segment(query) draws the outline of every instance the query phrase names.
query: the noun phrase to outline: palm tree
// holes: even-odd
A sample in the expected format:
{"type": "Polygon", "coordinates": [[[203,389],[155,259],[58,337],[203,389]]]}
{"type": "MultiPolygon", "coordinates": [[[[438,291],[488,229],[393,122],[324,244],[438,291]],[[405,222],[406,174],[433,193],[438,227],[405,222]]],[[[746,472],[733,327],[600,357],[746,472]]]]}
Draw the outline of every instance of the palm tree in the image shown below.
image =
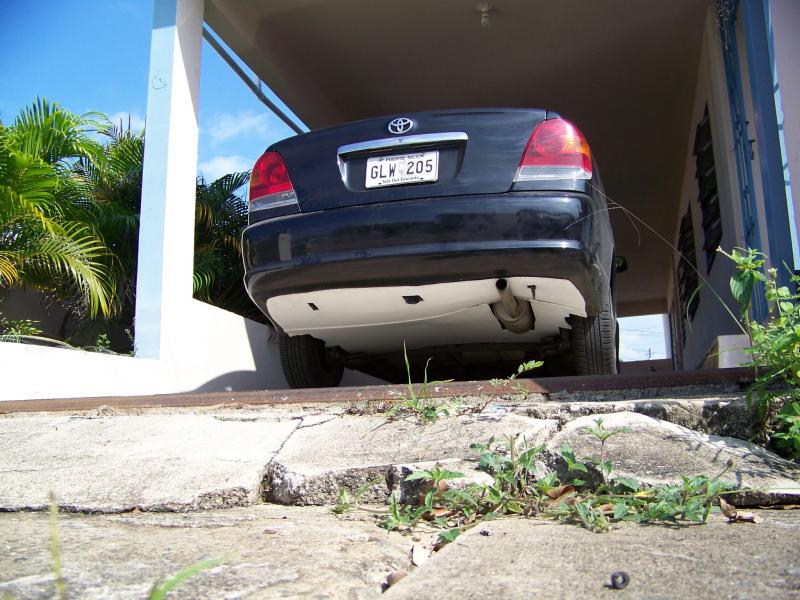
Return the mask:
{"type": "Polygon", "coordinates": [[[194,297],[235,313],[257,320],[264,320],[245,292],[243,282],[244,271],[241,256],[241,234],[247,223],[248,206],[245,200],[236,192],[249,182],[249,172],[227,174],[209,184],[198,177],[196,196],[195,256],[194,267],[194,297]]]}
{"type": "Polygon", "coordinates": [[[135,295],[138,249],[139,218],[140,214],[144,144],[144,132],[135,132],[121,124],[109,124],[99,132],[106,138],[102,159],[93,161],[85,157],[73,165],[72,172],[82,187],[89,189],[92,199],[90,220],[97,233],[105,242],[110,252],[108,267],[115,282],[115,306],[120,320],[129,324],[132,320],[135,295]]]}
{"type": "MultiPolygon", "coordinates": [[[[46,291],[52,303],[68,310],[59,332],[62,337],[91,325],[96,332],[110,333],[133,329],[144,136],[119,123],[118,127],[96,112],[78,116],[42,99],[22,111],[11,127],[0,126],[0,287],[27,286],[46,291]],[[97,133],[106,138],[102,144],[96,140],[97,133]],[[102,324],[95,320],[98,314],[106,318],[102,324]]],[[[260,321],[264,318],[250,301],[242,285],[241,232],[247,222],[247,205],[237,191],[248,182],[249,173],[232,173],[210,183],[198,178],[196,211],[194,293],[196,298],[260,321]]],[[[125,350],[123,337],[116,335],[118,349],[125,350]]]]}
{"type": "Polygon", "coordinates": [[[96,122],[92,115],[76,116],[45,100],[40,99],[22,112],[10,127],[0,126],[0,288],[27,286],[61,295],[73,294],[80,298],[90,315],[110,315],[113,309],[114,284],[107,265],[108,252],[102,240],[85,221],[91,202],[80,182],[70,177],[71,166],[77,160],[97,161],[102,154],[102,147],[92,139],[90,134],[96,122]]]}

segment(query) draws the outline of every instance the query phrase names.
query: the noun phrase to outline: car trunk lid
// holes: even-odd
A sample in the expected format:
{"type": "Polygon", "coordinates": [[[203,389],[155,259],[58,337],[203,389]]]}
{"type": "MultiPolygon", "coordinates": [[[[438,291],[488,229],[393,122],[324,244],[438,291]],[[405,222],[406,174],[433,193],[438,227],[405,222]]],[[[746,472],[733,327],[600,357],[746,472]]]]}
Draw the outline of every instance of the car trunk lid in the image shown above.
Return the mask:
{"type": "MultiPolygon", "coordinates": [[[[522,155],[534,127],[548,116],[545,110],[510,109],[496,110],[440,111],[375,118],[316,131],[279,142],[269,149],[279,152],[284,160],[302,211],[309,212],[363,204],[467,194],[503,193],[511,188],[522,155]],[[391,133],[387,126],[397,118],[412,120],[412,128],[402,133],[391,133]]],[[[400,130],[409,123],[400,120],[400,130]]]]}

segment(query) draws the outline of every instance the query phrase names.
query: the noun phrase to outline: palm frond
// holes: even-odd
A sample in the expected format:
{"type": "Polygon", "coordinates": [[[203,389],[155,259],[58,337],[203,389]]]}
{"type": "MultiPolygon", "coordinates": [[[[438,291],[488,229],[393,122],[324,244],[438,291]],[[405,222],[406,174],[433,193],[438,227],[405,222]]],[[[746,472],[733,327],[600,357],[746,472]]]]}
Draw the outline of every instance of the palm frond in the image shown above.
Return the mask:
{"type": "Polygon", "coordinates": [[[202,249],[195,253],[193,276],[193,289],[194,295],[203,300],[209,300],[210,296],[210,290],[213,284],[224,272],[225,266],[220,257],[211,252],[206,249],[202,249]]]}
{"type": "Polygon", "coordinates": [[[15,255],[12,253],[0,250],[0,287],[11,287],[18,284],[20,277],[19,272],[14,261],[15,255]]]}
{"type": "Polygon", "coordinates": [[[114,289],[114,284],[108,268],[101,260],[109,253],[104,244],[82,223],[67,223],[59,233],[37,239],[22,252],[24,270],[33,275],[42,275],[63,280],[79,289],[88,307],[89,314],[94,317],[99,313],[107,317],[112,313],[114,289]]]}
{"type": "Polygon", "coordinates": [[[93,162],[101,159],[103,153],[102,146],[90,135],[104,127],[100,113],[87,113],[83,115],[77,115],[65,110],[57,103],[51,103],[43,98],[38,98],[35,102],[21,111],[11,127],[9,137],[12,147],[22,153],[42,160],[50,164],[56,164],[83,157],[93,162]]]}

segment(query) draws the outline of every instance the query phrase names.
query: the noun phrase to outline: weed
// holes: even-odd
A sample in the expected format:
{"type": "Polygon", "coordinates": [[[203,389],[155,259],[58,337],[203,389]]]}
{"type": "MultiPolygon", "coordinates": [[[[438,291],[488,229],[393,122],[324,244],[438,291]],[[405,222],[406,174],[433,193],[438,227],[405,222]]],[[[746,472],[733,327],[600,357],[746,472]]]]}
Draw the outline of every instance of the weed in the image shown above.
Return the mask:
{"type": "Polygon", "coordinates": [[[800,402],[795,401],[786,404],[777,416],[778,421],[783,425],[783,430],[775,432],[772,437],[776,440],[776,445],[785,450],[795,459],[800,458],[800,402]]]}
{"type": "MultiPolygon", "coordinates": [[[[49,498],[49,518],[50,548],[53,572],[55,576],[56,597],[60,600],[66,599],[66,587],[62,573],[61,552],[57,525],[58,505],[54,494],[50,491],[49,498]]],[[[189,578],[201,572],[212,568],[224,562],[228,557],[220,557],[200,561],[185,568],[162,583],[154,585],[148,596],[148,600],[163,600],[169,592],[176,588],[189,578]]]]}
{"type": "Polygon", "coordinates": [[[406,481],[423,480],[431,480],[433,489],[438,489],[441,483],[446,481],[465,477],[463,473],[442,469],[438,464],[429,470],[422,470],[414,472],[406,477],[406,481]]]}
{"type": "MultiPolygon", "coordinates": [[[[587,476],[588,470],[585,464],[577,460],[573,450],[567,443],[563,443],[561,448],[560,453],[567,466],[567,476],[571,473],[582,473],[587,476]]],[[[576,486],[584,485],[586,483],[583,479],[571,479],[571,485],[576,486]]]]}
{"type": "MultiPolygon", "coordinates": [[[[800,295],[786,287],[777,285],[777,270],[773,268],[761,272],[767,256],[753,249],[734,248],[729,255],[721,249],[717,250],[735,263],[736,271],[730,280],[730,287],[733,298],[741,306],[741,321],[750,339],[751,366],[760,368],[749,391],[750,403],[755,405],[761,441],[768,445],[773,438],[777,447],[796,459],[800,457],[800,342],[800,295]],[[762,283],[770,314],[764,324],[749,319],[748,311],[757,283],[762,283]]],[[[800,277],[792,274],[791,281],[795,289],[800,283],[800,277]]]]}
{"type": "Polygon", "coordinates": [[[528,390],[517,381],[516,380],[522,375],[540,367],[544,364],[542,361],[532,360],[520,364],[515,372],[504,379],[500,378],[495,378],[490,380],[490,383],[495,389],[503,387],[508,387],[513,389],[520,394],[527,395],[528,390]]]}
{"type": "Polygon", "coordinates": [[[51,491],[48,496],[49,502],[49,518],[50,546],[53,572],[55,576],[55,583],[58,600],[64,600],[65,596],[65,586],[62,573],[60,544],[58,535],[57,524],[58,505],[54,495],[51,491]]]}
{"type": "Polygon", "coordinates": [[[217,566],[226,560],[225,558],[211,558],[190,565],[179,572],[162,583],[153,586],[147,600],[163,600],[167,595],[171,591],[180,585],[189,578],[203,571],[213,568],[217,566]]]}
{"type": "Polygon", "coordinates": [[[590,434],[600,441],[601,444],[599,457],[594,457],[593,461],[595,465],[601,473],[604,484],[608,485],[608,479],[613,469],[613,463],[605,458],[605,444],[607,440],[616,435],[631,432],[630,428],[624,427],[611,430],[606,429],[603,425],[604,421],[602,417],[598,417],[595,421],[595,426],[582,428],[585,432],[590,434]]]}
{"type": "Polygon", "coordinates": [[[26,336],[38,336],[43,332],[38,326],[38,321],[26,319],[21,319],[11,320],[0,316],[0,341],[15,342],[19,342],[21,337],[26,336]]]}
{"type": "Polygon", "coordinates": [[[390,498],[390,504],[388,513],[379,525],[389,531],[399,530],[400,531],[409,530],[418,523],[422,513],[417,513],[411,506],[399,504],[396,495],[392,494],[390,498]]]}
{"type": "Polygon", "coordinates": [[[111,341],[106,333],[102,333],[97,336],[95,343],[95,348],[102,350],[109,350],[111,346],[111,341]]]}
{"type": "Polygon", "coordinates": [[[386,411],[386,416],[391,419],[401,414],[410,414],[416,417],[421,425],[432,424],[443,417],[449,416],[452,405],[438,400],[430,396],[430,387],[440,385],[453,380],[428,382],[428,366],[430,362],[430,357],[426,362],[423,382],[420,386],[419,393],[415,390],[412,380],[411,370],[406,347],[404,342],[403,351],[408,380],[407,387],[408,393],[397,400],[393,406],[386,411]]]}
{"type": "Polygon", "coordinates": [[[562,446],[560,455],[566,465],[565,483],[556,471],[547,472],[539,462],[545,447],[531,444],[523,437],[509,436],[499,441],[492,437],[487,443],[474,443],[470,447],[479,453],[478,468],[493,476],[492,484],[473,484],[456,490],[441,484],[447,480],[461,478],[463,474],[443,470],[439,467],[412,473],[405,480],[428,481],[428,488],[418,506],[400,505],[395,496],[391,496],[390,509],[380,525],[389,530],[409,531],[423,521],[443,530],[439,537],[439,544],[449,543],[464,531],[484,521],[507,515],[540,516],[573,522],[595,532],[607,532],[614,522],[625,521],[640,523],[663,522],[705,522],[714,508],[714,501],[729,488],[720,478],[733,465],[729,463],[724,471],[712,479],[706,476],[682,477],[678,484],[648,487],[633,478],[613,477],[613,464],[605,455],[605,444],[611,437],[629,432],[628,428],[607,429],[600,418],[595,425],[584,430],[601,442],[600,456],[591,458],[588,464],[577,459],[573,450],[567,443],[562,446]],[[602,483],[590,483],[574,475],[588,476],[590,465],[602,473],[602,483]]]}
{"type": "Polygon", "coordinates": [[[360,487],[351,495],[349,489],[341,485],[338,494],[338,502],[331,510],[336,514],[342,514],[358,508],[360,500],[366,492],[374,486],[380,483],[383,479],[377,478],[366,483],[360,487]]]}

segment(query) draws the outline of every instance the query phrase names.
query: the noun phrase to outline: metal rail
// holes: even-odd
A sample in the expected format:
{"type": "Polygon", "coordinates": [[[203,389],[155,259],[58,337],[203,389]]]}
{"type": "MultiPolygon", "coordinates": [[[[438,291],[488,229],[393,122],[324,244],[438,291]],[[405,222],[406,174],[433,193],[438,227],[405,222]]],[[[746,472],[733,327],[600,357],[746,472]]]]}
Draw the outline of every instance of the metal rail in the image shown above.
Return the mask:
{"type": "Polygon", "coordinates": [[[216,39],[204,25],[202,33],[203,37],[240,78],[259,100],[269,108],[289,127],[298,135],[307,132],[298,125],[280,108],[265,95],[259,87],[245,72],[234,59],[216,39]]]}
{"type": "MultiPolygon", "coordinates": [[[[409,390],[403,385],[373,386],[314,389],[247,391],[240,392],[184,393],[163,395],[0,401],[0,413],[92,410],[105,406],[122,409],[172,407],[203,407],[241,405],[253,406],[320,403],[343,404],[395,401],[409,390]]],[[[640,389],[647,390],[676,388],[694,386],[723,386],[742,391],[752,380],[754,372],[746,367],[712,370],[666,372],[588,377],[559,377],[535,379],[519,379],[514,383],[522,386],[527,392],[547,395],[560,392],[583,392],[640,389]]],[[[428,387],[431,397],[483,396],[517,392],[510,388],[493,386],[489,381],[450,382],[428,387]]]]}

